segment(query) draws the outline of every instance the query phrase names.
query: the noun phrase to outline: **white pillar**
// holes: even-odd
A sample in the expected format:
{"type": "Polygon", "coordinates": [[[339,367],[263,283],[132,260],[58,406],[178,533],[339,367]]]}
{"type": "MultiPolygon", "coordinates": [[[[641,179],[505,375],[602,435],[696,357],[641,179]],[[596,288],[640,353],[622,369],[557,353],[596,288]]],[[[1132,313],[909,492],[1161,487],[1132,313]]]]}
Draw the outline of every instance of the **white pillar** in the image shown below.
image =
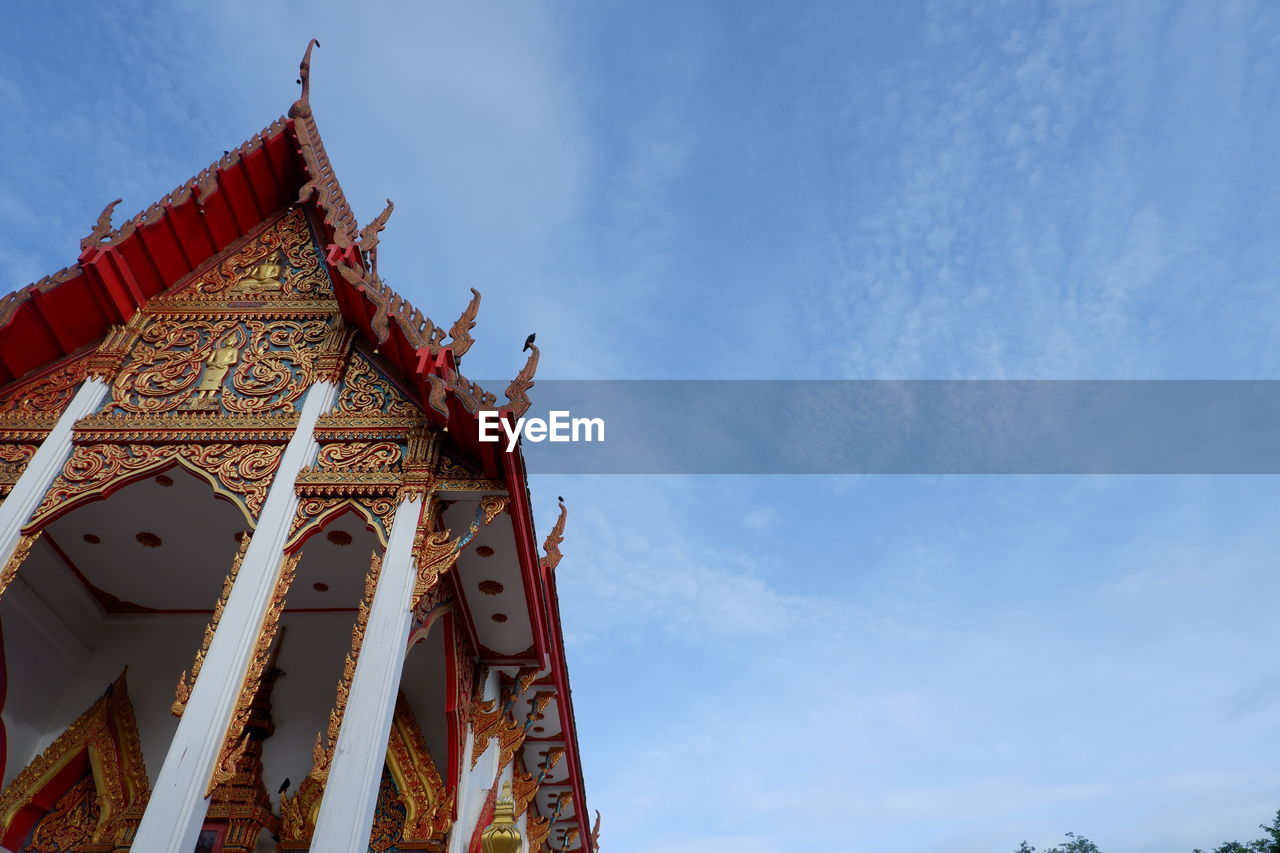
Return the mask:
{"type": "MultiPolygon", "coordinates": [[[[481,756],[475,767],[471,767],[473,744],[473,732],[469,722],[467,728],[459,793],[457,800],[458,818],[451,832],[448,853],[465,853],[478,822],[490,789],[498,772],[499,750],[496,745],[496,738],[490,738],[481,748],[481,756]]],[[[497,670],[490,670],[481,693],[482,701],[500,701],[500,680],[497,670]]]]}
{"type": "Polygon", "coordinates": [[[0,505],[0,567],[7,563],[21,535],[21,528],[28,522],[72,451],[72,429],[76,421],[96,410],[109,390],[109,386],[95,377],[85,380],[27,466],[11,492],[0,505]]]}
{"type": "Polygon", "coordinates": [[[416,577],[411,554],[421,506],[421,499],[403,500],[397,508],[338,737],[309,853],[346,853],[367,849],[395,706],[412,621],[413,593],[416,577]]]}
{"type": "Polygon", "coordinates": [[[318,448],[312,434],[318,417],[332,406],[336,385],[331,382],[314,382],[306,396],[297,428],[282,456],[235,583],[197,679],[158,776],[131,849],[148,853],[183,853],[194,849],[207,809],[205,791],[226,732],[275,585],[286,539],[296,510],[295,480],[299,471],[313,459],[318,448]]]}

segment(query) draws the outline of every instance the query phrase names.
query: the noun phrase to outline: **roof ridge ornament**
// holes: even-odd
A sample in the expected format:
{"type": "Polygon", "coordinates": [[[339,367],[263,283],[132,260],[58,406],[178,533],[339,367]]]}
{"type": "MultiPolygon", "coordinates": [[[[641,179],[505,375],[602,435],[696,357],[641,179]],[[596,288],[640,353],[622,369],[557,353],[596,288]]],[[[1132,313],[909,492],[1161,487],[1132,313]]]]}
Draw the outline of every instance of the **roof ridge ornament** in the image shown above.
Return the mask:
{"type": "Polygon", "coordinates": [[[89,248],[100,245],[108,238],[112,231],[111,219],[114,208],[122,203],[122,199],[117,199],[107,204],[98,217],[94,226],[89,235],[80,241],[80,248],[82,252],[89,248]]]}
{"type": "Polygon", "coordinates": [[[541,568],[554,571],[564,556],[558,547],[564,540],[565,525],[567,518],[567,510],[562,497],[558,498],[560,511],[559,517],[543,543],[543,549],[545,553],[539,564],[541,568]]]}
{"type": "Polygon", "coordinates": [[[531,405],[527,392],[535,385],[533,378],[536,372],[540,354],[537,346],[531,341],[526,341],[526,346],[531,352],[525,365],[505,390],[508,403],[507,407],[517,418],[522,417],[531,405]]]}
{"type": "Polygon", "coordinates": [[[309,101],[309,80],[312,49],[321,45],[317,39],[311,38],[308,44],[299,67],[299,76],[297,82],[302,86],[300,97],[291,107],[289,111],[289,117],[298,118],[310,116],[311,112],[309,101]]]}
{"type": "Polygon", "coordinates": [[[391,214],[394,210],[394,203],[388,197],[384,210],[373,220],[360,231],[357,244],[358,249],[367,256],[372,276],[375,280],[379,279],[377,268],[377,248],[380,242],[379,233],[384,230],[391,214]]]}
{"type": "Polygon", "coordinates": [[[453,353],[456,363],[470,349],[474,341],[469,331],[476,326],[476,318],[481,299],[481,293],[473,287],[471,289],[472,297],[466,308],[449,330],[450,340],[449,346],[453,353]]]}

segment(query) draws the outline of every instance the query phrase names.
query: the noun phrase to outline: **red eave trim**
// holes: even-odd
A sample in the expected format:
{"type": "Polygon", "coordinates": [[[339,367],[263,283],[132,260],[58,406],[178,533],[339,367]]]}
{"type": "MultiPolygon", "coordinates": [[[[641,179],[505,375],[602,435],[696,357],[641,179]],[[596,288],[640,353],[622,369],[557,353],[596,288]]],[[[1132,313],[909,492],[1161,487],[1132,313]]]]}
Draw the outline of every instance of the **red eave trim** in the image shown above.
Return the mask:
{"type": "Polygon", "coordinates": [[[518,556],[529,609],[529,618],[539,659],[545,664],[548,656],[545,602],[542,579],[539,574],[539,555],[534,540],[532,517],[528,501],[527,484],[522,455],[518,446],[516,450],[502,453],[502,463],[510,502],[512,523],[515,534],[518,556]]]}
{"type": "Polygon", "coordinates": [[[586,802],[577,736],[560,625],[560,614],[553,570],[543,570],[534,541],[532,517],[528,501],[527,477],[522,454],[518,446],[515,451],[502,453],[502,460],[511,506],[511,513],[516,535],[518,554],[530,605],[530,620],[535,636],[535,644],[545,668],[549,668],[556,691],[561,730],[572,766],[570,779],[575,801],[574,819],[578,825],[583,850],[593,853],[589,831],[589,812],[586,802]]]}
{"type": "Polygon", "coordinates": [[[575,800],[575,816],[583,843],[583,849],[589,853],[595,853],[590,843],[589,812],[586,801],[576,726],[568,680],[567,665],[564,653],[563,638],[559,629],[560,621],[558,598],[553,569],[542,572],[548,595],[551,622],[557,627],[556,634],[552,639],[553,664],[551,676],[556,688],[556,698],[563,738],[568,750],[567,759],[571,759],[573,768],[570,778],[575,800]]]}

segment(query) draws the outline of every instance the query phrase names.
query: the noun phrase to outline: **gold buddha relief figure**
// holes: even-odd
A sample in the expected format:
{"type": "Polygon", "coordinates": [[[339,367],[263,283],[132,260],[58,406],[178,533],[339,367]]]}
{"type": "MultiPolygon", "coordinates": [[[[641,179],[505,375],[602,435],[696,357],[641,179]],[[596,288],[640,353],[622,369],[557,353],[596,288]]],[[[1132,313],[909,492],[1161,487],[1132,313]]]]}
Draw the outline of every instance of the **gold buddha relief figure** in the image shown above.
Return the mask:
{"type": "Polygon", "coordinates": [[[230,368],[239,361],[238,347],[234,335],[228,335],[222,339],[205,360],[205,365],[200,382],[192,396],[192,406],[204,406],[214,404],[221,392],[224,380],[230,368]]]}
{"type": "Polygon", "coordinates": [[[283,292],[285,288],[283,259],[281,254],[278,250],[275,255],[265,259],[239,280],[230,290],[234,293],[276,293],[283,292]]]}

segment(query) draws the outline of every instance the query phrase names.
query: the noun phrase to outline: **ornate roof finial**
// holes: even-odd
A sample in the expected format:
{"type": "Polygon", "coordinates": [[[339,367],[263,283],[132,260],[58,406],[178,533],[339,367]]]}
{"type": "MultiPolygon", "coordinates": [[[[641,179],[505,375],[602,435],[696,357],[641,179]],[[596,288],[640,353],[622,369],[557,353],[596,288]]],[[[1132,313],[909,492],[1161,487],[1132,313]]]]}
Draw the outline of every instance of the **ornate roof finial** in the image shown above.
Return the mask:
{"type": "Polygon", "coordinates": [[[319,40],[313,38],[309,42],[300,65],[298,82],[302,87],[300,97],[292,106],[289,112],[290,118],[298,118],[310,115],[309,94],[309,76],[312,48],[320,46],[319,40]]]}
{"type": "Polygon", "coordinates": [[[596,809],[596,816],[593,827],[590,834],[590,850],[594,851],[598,850],[600,829],[601,829],[601,813],[596,809]]]}
{"type": "Polygon", "coordinates": [[[481,300],[481,294],[474,288],[470,288],[473,297],[464,311],[450,329],[450,347],[456,360],[460,360],[463,355],[468,351],[474,342],[469,332],[476,324],[475,320],[481,300]]]}
{"type": "Polygon", "coordinates": [[[514,801],[512,795],[510,782],[505,782],[501,795],[496,801],[493,822],[481,833],[481,842],[484,853],[520,853],[523,845],[521,835],[514,818],[514,801]]]}
{"type": "Polygon", "coordinates": [[[507,408],[518,418],[525,415],[531,404],[526,392],[535,384],[533,380],[539,360],[539,349],[531,340],[532,336],[526,342],[526,346],[531,352],[525,365],[509,385],[505,392],[508,402],[507,408]]]}
{"type": "Polygon", "coordinates": [[[377,248],[380,241],[378,234],[384,229],[389,218],[394,209],[394,204],[388,197],[385,209],[372,221],[361,230],[358,241],[359,250],[368,254],[372,277],[376,280],[378,279],[377,266],[377,248]]]}
{"type": "Polygon", "coordinates": [[[564,531],[567,518],[567,509],[561,497],[559,500],[560,514],[555,524],[543,543],[545,555],[540,561],[540,565],[543,569],[554,570],[564,556],[558,547],[564,538],[564,531]]]}
{"type": "Polygon", "coordinates": [[[121,198],[108,203],[102,211],[89,235],[80,241],[80,248],[82,252],[90,247],[99,245],[112,231],[111,221],[113,209],[122,202],[121,198]]]}

